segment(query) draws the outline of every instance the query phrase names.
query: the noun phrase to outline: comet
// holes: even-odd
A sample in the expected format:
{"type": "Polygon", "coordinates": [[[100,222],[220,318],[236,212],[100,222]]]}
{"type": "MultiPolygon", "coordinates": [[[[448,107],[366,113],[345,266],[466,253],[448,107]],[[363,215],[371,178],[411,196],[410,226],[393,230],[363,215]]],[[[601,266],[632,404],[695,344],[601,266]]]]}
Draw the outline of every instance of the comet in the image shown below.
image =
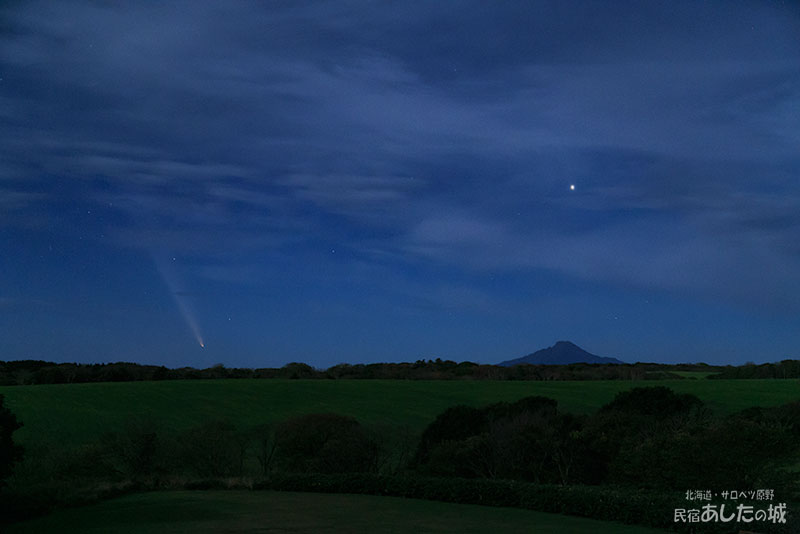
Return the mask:
{"type": "Polygon", "coordinates": [[[181,278],[177,273],[174,267],[176,259],[173,257],[164,258],[154,254],[152,255],[158,271],[168,288],[178,309],[198,344],[201,348],[205,347],[203,338],[191,304],[187,299],[187,293],[180,288],[183,286],[181,278]]]}

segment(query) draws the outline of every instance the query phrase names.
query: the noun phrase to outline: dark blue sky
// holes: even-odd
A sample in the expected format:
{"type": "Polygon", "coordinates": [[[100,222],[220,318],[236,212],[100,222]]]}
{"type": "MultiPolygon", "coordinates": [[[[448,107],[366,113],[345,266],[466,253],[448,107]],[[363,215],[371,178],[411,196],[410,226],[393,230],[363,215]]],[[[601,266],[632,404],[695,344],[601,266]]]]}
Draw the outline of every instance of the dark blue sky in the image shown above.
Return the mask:
{"type": "Polygon", "coordinates": [[[28,358],[84,362],[125,360],[169,365],[279,366],[296,359],[322,368],[341,362],[406,361],[432,357],[489,362],[512,359],[566,338],[597,354],[633,361],[736,363],[800,357],[800,8],[796,2],[422,2],[191,2],[184,3],[4,2],[0,10],[0,360],[28,358]]]}

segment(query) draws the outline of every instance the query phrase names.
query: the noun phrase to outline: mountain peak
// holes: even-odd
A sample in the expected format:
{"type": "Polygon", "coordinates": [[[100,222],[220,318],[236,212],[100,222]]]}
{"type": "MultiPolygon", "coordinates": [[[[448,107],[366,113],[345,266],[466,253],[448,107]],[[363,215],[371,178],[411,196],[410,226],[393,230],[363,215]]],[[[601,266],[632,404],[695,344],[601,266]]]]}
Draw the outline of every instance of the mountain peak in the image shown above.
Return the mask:
{"type": "Polygon", "coordinates": [[[501,362],[499,366],[511,366],[520,364],[557,365],[564,365],[574,363],[607,363],[620,364],[624,362],[614,358],[601,357],[590,353],[586,351],[569,341],[562,340],[557,342],[551,347],[545,348],[520,358],[501,362]]]}
{"type": "Polygon", "coordinates": [[[575,347],[576,349],[580,349],[580,347],[571,341],[556,341],[556,344],[552,346],[554,347],[552,348],[559,347],[575,347]]]}

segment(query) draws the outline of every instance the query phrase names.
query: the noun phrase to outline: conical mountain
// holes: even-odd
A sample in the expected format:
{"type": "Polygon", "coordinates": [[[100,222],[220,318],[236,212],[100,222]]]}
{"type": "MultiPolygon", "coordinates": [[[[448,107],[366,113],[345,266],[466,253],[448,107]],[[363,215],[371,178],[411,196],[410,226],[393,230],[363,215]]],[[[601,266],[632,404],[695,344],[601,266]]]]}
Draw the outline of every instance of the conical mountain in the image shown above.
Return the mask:
{"type": "Polygon", "coordinates": [[[583,363],[620,364],[625,363],[615,358],[603,357],[592,354],[582,349],[573,343],[568,341],[558,341],[555,345],[535,352],[520,358],[510,360],[499,363],[500,366],[511,366],[520,364],[547,365],[562,365],[576,363],[583,363]]]}

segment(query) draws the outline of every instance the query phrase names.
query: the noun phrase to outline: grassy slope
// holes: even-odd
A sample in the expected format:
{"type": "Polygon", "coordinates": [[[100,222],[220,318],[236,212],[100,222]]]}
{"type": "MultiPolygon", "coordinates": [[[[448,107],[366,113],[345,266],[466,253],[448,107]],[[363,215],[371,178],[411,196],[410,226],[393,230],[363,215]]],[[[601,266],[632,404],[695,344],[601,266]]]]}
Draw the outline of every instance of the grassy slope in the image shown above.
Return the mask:
{"type": "Polygon", "coordinates": [[[343,532],[397,533],[402,532],[457,533],[513,532],[595,534],[605,533],[640,534],[661,532],[654,529],[524,510],[444,503],[391,497],[274,492],[220,491],[192,492],[183,491],[138,494],[120,498],[87,507],[59,511],[46,517],[11,526],[8,534],[49,533],[151,533],[155,534],[288,532],[302,533],[343,532]]]}
{"type": "Polygon", "coordinates": [[[587,381],[470,381],[222,380],[112,383],[0,387],[0,394],[6,395],[6,403],[25,425],[14,436],[19,442],[30,444],[46,442],[82,443],[107,431],[120,428],[128,418],[145,415],[172,429],[185,429],[212,418],[227,418],[238,424],[251,425],[283,419],[296,414],[328,411],[351,415],[366,423],[407,425],[414,430],[419,430],[447,407],[457,404],[483,405],[502,400],[511,401],[530,395],[544,395],[558,400],[561,409],[576,412],[589,412],[611,400],[617,392],[637,386],[666,385],[681,393],[694,393],[719,413],[730,413],[753,405],[769,406],[800,399],[800,380],[761,380],[587,381]]]}

